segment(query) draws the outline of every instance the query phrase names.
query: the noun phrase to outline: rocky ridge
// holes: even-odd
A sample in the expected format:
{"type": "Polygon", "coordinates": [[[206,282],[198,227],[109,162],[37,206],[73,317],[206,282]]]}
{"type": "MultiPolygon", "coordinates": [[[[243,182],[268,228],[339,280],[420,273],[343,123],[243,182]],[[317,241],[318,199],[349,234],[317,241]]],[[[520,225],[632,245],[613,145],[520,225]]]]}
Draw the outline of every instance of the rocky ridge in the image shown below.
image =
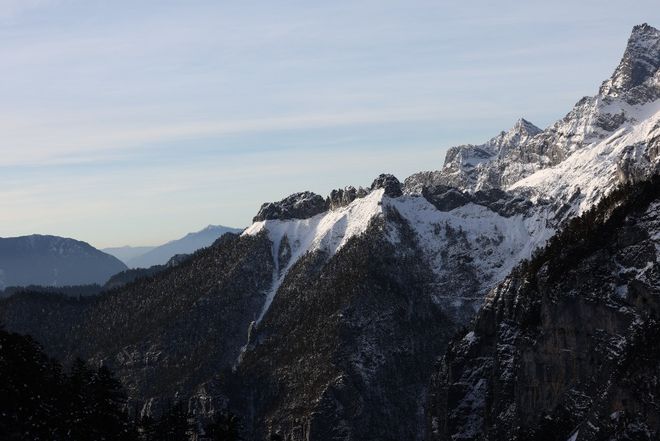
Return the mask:
{"type": "Polygon", "coordinates": [[[655,343],[660,334],[660,177],[648,182],[625,186],[606,197],[598,206],[572,221],[538,256],[518,267],[490,294],[473,324],[450,343],[447,353],[438,367],[432,384],[428,426],[430,439],[439,440],[589,440],[614,439],[653,440],[660,436],[660,405],[656,398],[660,393],[660,354],[655,343]]]}
{"type": "Polygon", "coordinates": [[[483,189],[494,188],[521,193],[524,187],[531,195],[567,201],[582,186],[591,179],[598,178],[597,185],[582,189],[578,197],[586,202],[578,210],[586,209],[622,181],[643,179],[657,171],[658,120],[660,89],[660,75],[658,68],[660,57],[660,31],[646,24],[633,27],[624,56],[610,79],[604,82],[596,96],[582,98],[564,118],[542,131],[521,119],[511,130],[479,146],[460,146],[451,149],[441,171],[418,173],[405,180],[405,192],[414,194],[431,185],[448,185],[472,192],[483,189]],[[576,172],[562,178],[561,173],[572,168],[581,169],[581,177],[576,172]]]}
{"type": "MultiPolygon", "coordinates": [[[[451,150],[443,170],[413,175],[402,184],[392,176],[382,175],[366,190],[350,187],[332,192],[327,199],[307,191],[262,206],[253,223],[238,237],[223,239],[205,252],[150,279],[140,280],[111,292],[86,306],[82,321],[69,311],[78,306],[63,302],[44,310],[41,299],[13,298],[0,304],[0,316],[12,327],[43,340],[47,350],[70,357],[80,350],[85,357],[116,367],[142,413],[156,412],[159,404],[175,396],[189,398],[189,403],[201,416],[228,404],[241,411],[256,439],[268,439],[273,433],[291,441],[338,439],[424,439],[424,410],[433,359],[443,352],[451,334],[470,321],[488,291],[502,281],[519,262],[528,258],[571,218],[589,209],[622,182],[639,181],[657,169],[658,127],[657,74],[646,70],[618,89],[581,100],[566,117],[544,131],[523,120],[481,147],[465,146],[451,150]],[[116,330],[111,339],[93,328],[116,330]]],[[[655,32],[642,27],[634,28],[629,46],[651,39],[655,32]]],[[[626,63],[635,65],[636,53],[631,50],[626,63]]]]}

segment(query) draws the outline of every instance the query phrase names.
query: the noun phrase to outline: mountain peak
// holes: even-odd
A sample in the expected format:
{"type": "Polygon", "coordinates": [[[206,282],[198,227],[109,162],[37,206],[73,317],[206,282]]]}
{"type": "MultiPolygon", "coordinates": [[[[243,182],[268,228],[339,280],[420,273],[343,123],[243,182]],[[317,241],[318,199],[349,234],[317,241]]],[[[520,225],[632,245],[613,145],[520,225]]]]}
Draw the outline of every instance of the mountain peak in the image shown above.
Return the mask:
{"type": "Polygon", "coordinates": [[[380,174],[373,182],[370,188],[371,191],[382,188],[385,190],[385,194],[391,197],[397,197],[402,195],[401,184],[399,180],[395,176],[391,174],[380,174]]]}
{"type": "Polygon", "coordinates": [[[496,137],[492,139],[487,143],[491,148],[495,149],[492,153],[494,154],[498,152],[501,155],[512,148],[518,148],[527,143],[533,137],[542,132],[542,130],[524,118],[519,118],[511,129],[507,131],[503,131],[496,137]]]}
{"type": "Polygon", "coordinates": [[[642,84],[649,78],[653,77],[660,67],[660,31],[645,23],[633,27],[633,28],[621,61],[615,70],[611,78],[605,81],[601,87],[600,92],[603,95],[607,95],[618,96],[622,93],[642,84]]]}
{"type": "Polygon", "coordinates": [[[660,31],[647,23],[644,23],[639,25],[635,25],[632,30],[630,40],[642,40],[649,39],[649,37],[654,40],[657,40],[660,31]]]}
{"type": "Polygon", "coordinates": [[[543,131],[541,129],[529,121],[521,117],[521,118],[517,120],[510,132],[512,132],[529,135],[529,136],[533,136],[543,131]]]}

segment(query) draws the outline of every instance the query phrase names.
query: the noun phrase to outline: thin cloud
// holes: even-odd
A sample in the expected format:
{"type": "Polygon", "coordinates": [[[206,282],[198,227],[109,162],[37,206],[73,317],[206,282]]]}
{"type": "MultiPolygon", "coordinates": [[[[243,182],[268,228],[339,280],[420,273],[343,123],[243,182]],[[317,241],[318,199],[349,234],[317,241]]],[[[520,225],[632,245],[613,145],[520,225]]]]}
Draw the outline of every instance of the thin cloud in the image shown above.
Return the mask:
{"type": "Polygon", "coordinates": [[[172,235],[210,223],[247,224],[261,202],[308,188],[322,193],[336,186],[367,184],[379,172],[392,171],[401,178],[415,170],[441,167],[444,149],[455,143],[484,141],[523,116],[542,126],[562,116],[581,95],[593,93],[617,62],[631,26],[643,21],[660,24],[655,1],[635,0],[626,8],[604,8],[602,1],[457,2],[382,0],[319,2],[280,1],[232,2],[201,0],[174,2],[144,1],[0,0],[0,97],[0,234],[47,232],[83,238],[98,244],[148,243],[171,239],[172,235]],[[154,231],[154,217],[168,220],[162,230],[154,231]]]}
{"type": "MultiPolygon", "coordinates": [[[[138,148],[158,148],[158,142],[230,135],[326,128],[348,126],[427,121],[449,121],[456,118],[457,108],[413,107],[409,108],[374,109],[346,111],[339,113],[296,115],[228,121],[200,121],[163,124],[147,126],[113,125],[85,125],[81,127],[74,124],[55,124],[44,130],[38,127],[30,129],[29,122],[0,123],[0,131],[4,133],[3,144],[13,148],[0,157],[0,166],[77,163],[102,159],[138,148]]],[[[475,103],[470,106],[475,116],[492,114],[493,108],[475,103]]]]}
{"type": "Polygon", "coordinates": [[[15,19],[25,13],[45,6],[49,6],[55,3],[55,0],[0,0],[0,21],[7,21],[15,19]]]}

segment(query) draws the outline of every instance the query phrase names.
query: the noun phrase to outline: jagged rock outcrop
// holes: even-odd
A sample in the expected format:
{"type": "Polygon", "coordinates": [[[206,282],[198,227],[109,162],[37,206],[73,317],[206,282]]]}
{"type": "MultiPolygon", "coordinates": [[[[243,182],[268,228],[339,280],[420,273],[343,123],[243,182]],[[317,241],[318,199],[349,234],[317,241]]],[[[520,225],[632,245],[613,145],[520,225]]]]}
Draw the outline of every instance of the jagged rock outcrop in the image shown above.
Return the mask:
{"type": "Polygon", "coordinates": [[[312,217],[325,211],[328,209],[325,199],[319,195],[308,191],[293,194],[285,198],[278,202],[272,202],[264,203],[257,214],[253,219],[254,222],[277,219],[285,220],[288,219],[304,219],[312,217]]]}
{"type": "Polygon", "coordinates": [[[510,217],[517,214],[525,215],[530,213],[533,205],[545,205],[547,201],[539,200],[534,203],[526,197],[501,190],[496,188],[485,190],[480,190],[473,193],[461,191],[454,187],[450,187],[443,185],[430,185],[422,189],[422,196],[436,207],[439,211],[449,211],[465,205],[471,203],[483,206],[505,217],[510,217]]]}
{"type": "Polygon", "coordinates": [[[624,56],[611,78],[605,81],[596,97],[583,97],[565,117],[543,131],[521,119],[511,130],[503,133],[480,146],[461,146],[450,149],[443,168],[439,171],[418,173],[405,180],[404,192],[417,195],[426,187],[436,185],[454,186],[471,192],[492,188],[499,188],[510,191],[525,192],[548,199],[567,200],[575,191],[576,187],[583,187],[581,211],[594,204],[598,199],[624,180],[646,178],[659,170],[656,149],[649,140],[657,139],[659,129],[657,124],[639,124],[644,120],[657,121],[660,92],[660,31],[646,24],[633,27],[624,56]],[[611,163],[620,163],[622,169],[630,169],[628,158],[632,156],[648,163],[628,172],[612,173],[611,163]],[[591,185],[584,185],[593,177],[599,178],[591,185]],[[558,183],[561,174],[565,174],[565,183],[558,183]]]}
{"type": "Polygon", "coordinates": [[[609,196],[596,208],[568,224],[567,228],[551,241],[547,249],[531,261],[519,267],[490,294],[474,323],[452,342],[435,375],[431,392],[428,426],[430,438],[436,440],[493,440],[512,439],[564,441],[577,432],[576,440],[627,439],[653,440],[660,436],[660,405],[656,398],[660,393],[660,354],[656,342],[660,332],[660,177],[633,187],[625,187],[609,196]]]}
{"type": "Polygon", "coordinates": [[[369,192],[361,186],[357,189],[352,186],[348,186],[343,189],[332,190],[326,201],[327,206],[331,209],[335,209],[347,206],[357,198],[361,198],[365,197],[369,192]]]}
{"type": "Polygon", "coordinates": [[[402,195],[401,183],[396,177],[390,174],[381,174],[374,180],[370,188],[371,192],[377,189],[384,189],[385,194],[390,197],[397,197],[402,195]]]}
{"type": "Polygon", "coordinates": [[[656,85],[658,80],[657,73],[660,66],[660,31],[645,23],[634,27],[622,59],[611,78],[604,82],[599,90],[601,95],[617,97],[622,95],[629,104],[637,104],[660,98],[657,88],[646,87],[642,90],[633,90],[644,85],[651,78],[655,80],[656,85]]]}
{"type": "Polygon", "coordinates": [[[464,189],[469,191],[484,190],[495,188],[502,188],[531,173],[538,169],[539,163],[545,159],[526,148],[543,131],[530,122],[521,117],[509,131],[501,133],[484,144],[480,145],[466,145],[453,147],[448,150],[443,168],[439,171],[433,172],[424,172],[412,175],[405,182],[405,192],[410,193],[417,193],[426,187],[440,185],[464,189]]]}

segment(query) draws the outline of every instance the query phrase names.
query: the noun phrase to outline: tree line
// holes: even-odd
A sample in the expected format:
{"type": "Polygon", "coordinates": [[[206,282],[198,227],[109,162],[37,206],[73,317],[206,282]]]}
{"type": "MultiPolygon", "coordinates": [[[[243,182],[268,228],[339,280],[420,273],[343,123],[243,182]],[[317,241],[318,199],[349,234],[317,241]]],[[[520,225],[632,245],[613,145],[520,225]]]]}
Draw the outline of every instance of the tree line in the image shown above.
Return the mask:
{"type": "Polygon", "coordinates": [[[192,416],[181,402],[175,403],[160,416],[131,419],[128,413],[127,398],[121,383],[107,367],[93,368],[81,359],[75,360],[71,368],[65,371],[61,364],[46,355],[40,345],[29,336],[8,332],[0,326],[0,434],[3,440],[64,441],[185,441],[192,439],[214,441],[234,441],[243,440],[243,428],[240,418],[228,411],[218,412],[213,420],[201,428],[193,424],[192,416]]]}

